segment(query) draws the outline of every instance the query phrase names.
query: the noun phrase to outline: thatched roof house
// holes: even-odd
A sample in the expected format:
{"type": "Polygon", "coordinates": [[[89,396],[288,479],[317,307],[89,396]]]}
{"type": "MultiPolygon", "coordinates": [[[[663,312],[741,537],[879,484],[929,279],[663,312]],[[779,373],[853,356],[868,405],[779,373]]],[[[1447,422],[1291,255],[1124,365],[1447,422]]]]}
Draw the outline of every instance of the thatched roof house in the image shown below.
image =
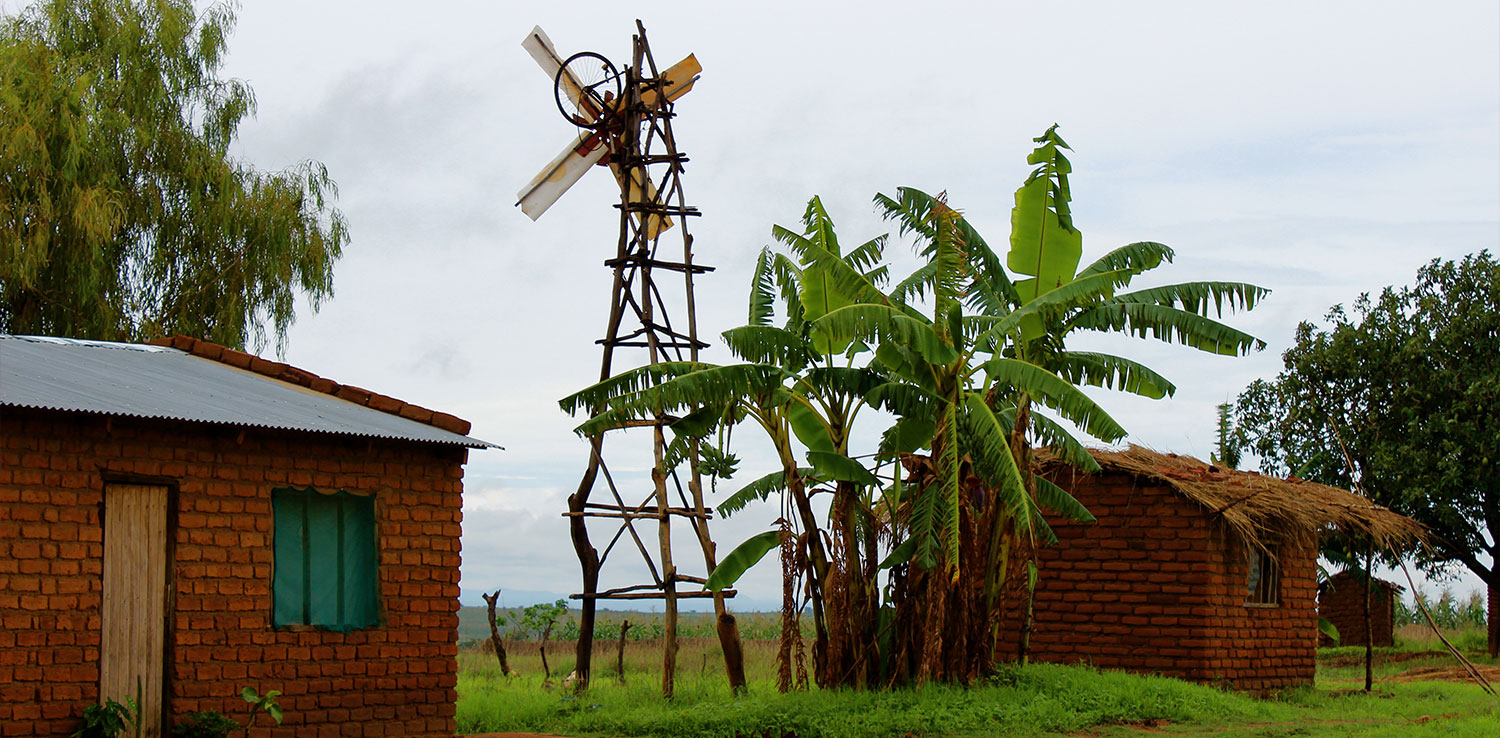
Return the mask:
{"type": "MultiPolygon", "coordinates": [[[[1117,470],[1160,480],[1181,495],[1197,503],[1245,541],[1259,546],[1268,537],[1283,537],[1289,534],[1313,535],[1322,530],[1336,529],[1342,532],[1372,537],[1380,548],[1400,549],[1424,537],[1422,525],[1349,491],[1292,477],[1285,479],[1211,465],[1189,456],[1157,452],[1133,445],[1123,452],[1095,451],[1090,452],[1104,470],[1117,470]]],[[[1053,461],[1049,468],[1061,469],[1064,465],[1053,461]]]]}
{"type": "MultiPolygon", "coordinates": [[[[1339,635],[1338,646],[1364,646],[1367,642],[1376,646],[1390,646],[1394,644],[1394,618],[1396,597],[1404,588],[1394,583],[1376,578],[1371,580],[1368,605],[1370,616],[1370,637],[1366,639],[1366,578],[1362,571],[1347,569],[1320,583],[1318,589],[1318,613],[1335,627],[1339,635]]],[[[1320,638],[1320,646],[1335,645],[1334,640],[1323,634],[1320,638]]]]}
{"type": "MultiPolygon", "coordinates": [[[[1098,520],[1082,524],[1052,516],[1047,518],[1061,543],[1037,551],[1038,576],[1027,650],[1029,658],[1167,675],[1264,692],[1312,682],[1317,641],[1316,580],[1317,534],[1336,528],[1371,536],[1381,545],[1399,549],[1424,535],[1418,524],[1346,491],[1302,480],[1277,478],[1213,466],[1193,458],[1133,446],[1124,451],[1092,451],[1103,471],[1090,475],[1041,453],[1038,472],[1073,494],[1098,520]]],[[[1020,652],[1025,610],[1022,591],[1012,587],[1005,614],[1016,654],[1020,652]]]]}

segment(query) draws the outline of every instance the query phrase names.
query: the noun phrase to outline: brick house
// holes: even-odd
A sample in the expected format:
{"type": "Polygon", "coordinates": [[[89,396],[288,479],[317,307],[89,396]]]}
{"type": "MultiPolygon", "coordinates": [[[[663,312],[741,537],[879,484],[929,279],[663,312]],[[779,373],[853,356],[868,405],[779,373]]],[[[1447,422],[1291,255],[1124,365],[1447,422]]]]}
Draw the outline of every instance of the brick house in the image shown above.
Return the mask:
{"type": "Polygon", "coordinates": [[[214,709],[243,722],[247,710],[240,689],[281,690],[286,723],[277,729],[262,715],[252,736],[451,736],[454,731],[462,473],[468,450],[492,445],[466,436],[470,423],[214,344],[181,337],[150,346],[0,335],[0,734],[64,736],[76,729],[85,704],[134,695],[139,677],[147,735],[160,735],[187,713],[214,709]]]}
{"type": "MultiPolygon", "coordinates": [[[[1349,568],[1330,577],[1318,585],[1318,614],[1334,625],[1340,636],[1337,646],[1366,646],[1365,615],[1365,578],[1362,573],[1349,568]]],[[[1371,582],[1371,594],[1369,606],[1371,621],[1371,643],[1376,646],[1390,646],[1394,644],[1394,627],[1395,597],[1404,589],[1395,583],[1375,578],[1371,582]]],[[[1320,635],[1320,646],[1334,646],[1333,640],[1325,635],[1320,635]]]]}
{"type": "MultiPolygon", "coordinates": [[[[1264,693],[1313,682],[1317,640],[1316,567],[1318,533],[1333,526],[1372,534],[1386,546],[1396,546],[1422,534],[1418,524],[1348,492],[1299,480],[1286,480],[1211,466],[1192,458],[1134,447],[1122,452],[1092,452],[1103,471],[1093,476],[1044,457],[1041,474],[1069,492],[1095,516],[1096,523],[1079,523],[1048,514],[1047,519],[1059,542],[1039,549],[1027,653],[1033,661],[1092,664],[1097,667],[1159,674],[1264,693]]],[[[1003,616],[1001,653],[1020,653],[1025,611],[1024,576],[1011,576],[1003,616]]]]}

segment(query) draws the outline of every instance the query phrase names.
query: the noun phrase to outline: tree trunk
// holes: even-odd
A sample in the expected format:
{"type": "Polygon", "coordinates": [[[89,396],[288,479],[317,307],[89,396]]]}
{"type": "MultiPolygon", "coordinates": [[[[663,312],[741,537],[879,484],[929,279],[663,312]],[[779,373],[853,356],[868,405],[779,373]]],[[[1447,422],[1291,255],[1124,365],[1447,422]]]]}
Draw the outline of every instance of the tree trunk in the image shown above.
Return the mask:
{"type": "Polygon", "coordinates": [[[732,693],[742,694],[748,691],[744,662],[742,642],[738,631],[736,618],[724,609],[722,596],[715,596],[716,610],[720,610],[716,617],[716,629],[725,661],[726,670],[732,693]]]}
{"type": "Polygon", "coordinates": [[[815,634],[814,653],[815,674],[821,675],[826,669],[828,634],[825,605],[828,558],[822,544],[822,538],[818,535],[819,527],[804,485],[793,459],[787,458],[783,460],[788,482],[787,486],[807,541],[807,574],[815,634]]]}
{"type": "Polygon", "coordinates": [[[780,541],[778,555],[782,573],[782,602],[780,614],[780,634],[777,657],[777,687],[779,692],[786,693],[790,691],[792,683],[792,641],[797,627],[795,597],[793,586],[795,578],[795,545],[789,522],[783,517],[780,522],[780,541]]]}
{"type": "Polygon", "coordinates": [[[487,602],[488,620],[491,633],[491,641],[504,676],[510,676],[512,672],[508,666],[507,657],[497,626],[496,605],[501,590],[497,589],[494,594],[482,593],[482,598],[487,602]]]}
{"type": "MultiPolygon", "coordinates": [[[[743,648],[735,617],[728,612],[723,591],[715,591],[713,597],[717,632],[725,665],[727,678],[733,694],[742,694],[748,691],[744,665],[743,648]]],[[[704,516],[694,526],[705,561],[707,576],[711,576],[717,566],[716,546],[709,536],[706,523],[706,509],[703,503],[702,483],[698,467],[694,464],[689,485],[696,513],[704,516]]],[[[695,441],[693,451],[696,456],[699,452],[695,441]]]]}
{"type": "Polygon", "coordinates": [[[542,664],[544,668],[544,678],[550,681],[550,669],[546,654],[546,645],[551,630],[553,626],[553,622],[548,622],[542,633],[539,648],[542,664]]]}
{"type": "MultiPolygon", "coordinates": [[[[591,452],[589,464],[576,492],[568,498],[569,511],[575,514],[569,517],[570,536],[580,564],[582,584],[581,613],[579,623],[579,633],[575,653],[575,678],[574,689],[579,692],[586,691],[589,685],[597,600],[593,596],[597,591],[600,563],[597,551],[590,543],[583,513],[598,472],[602,452],[603,436],[595,436],[590,439],[591,452]]],[[[606,372],[608,367],[608,358],[606,357],[606,372]]]]}
{"type": "MultiPolygon", "coordinates": [[[[1020,572],[1025,577],[1023,595],[1021,632],[1018,641],[1017,663],[1024,665],[1028,661],[1029,641],[1033,627],[1034,611],[1033,603],[1034,583],[1030,575],[1031,567],[1035,565],[1036,540],[1018,540],[1012,554],[1018,554],[1021,561],[1020,572]]],[[[1023,394],[1020,399],[1016,415],[1016,422],[1010,437],[1010,446],[1025,487],[1025,494],[1035,501],[1035,485],[1031,464],[1032,455],[1027,438],[1030,422],[1030,398],[1023,394]]]]}
{"type": "Polygon", "coordinates": [[[625,684],[625,674],[623,661],[628,629],[630,626],[629,620],[622,620],[619,637],[617,651],[617,671],[621,684],[625,684]]]}

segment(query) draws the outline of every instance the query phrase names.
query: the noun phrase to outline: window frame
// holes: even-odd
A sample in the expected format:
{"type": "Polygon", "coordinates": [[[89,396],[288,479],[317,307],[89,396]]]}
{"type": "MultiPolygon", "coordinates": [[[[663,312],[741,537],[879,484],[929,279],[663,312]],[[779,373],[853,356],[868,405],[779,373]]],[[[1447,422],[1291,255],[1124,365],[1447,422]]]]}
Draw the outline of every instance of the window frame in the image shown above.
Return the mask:
{"type": "Polygon", "coordinates": [[[1244,606],[1254,608],[1275,608],[1281,606],[1280,595],[1282,576],[1279,558],[1272,550],[1275,546],[1267,542],[1265,547],[1250,545],[1246,558],[1247,576],[1244,606]]]}
{"type": "Polygon", "coordinates": [[[380,589],[380,557],[379,504],[374,494],[357,494],[344,489],[326,493],[313,487],[273,487],[271,536],[272,560],[270,624],[274,629],[348,632],[384,625],[385,615],[380,589]],[[313,526],[310,503],[316,500],[323,502],[322,518],[328,515],[329,502],[336,511],[336,525],[332,531],[313,526]],[[313,573],[314,559],[325,559],[330,552],[337,557],[332,573],[336,581],[326,581],[313,573]],[[285,597],[300,603],[301,615],[289,617],[285,597]],[[291,576],[287,566],[300,568],[300,578],[291,576]],[[327,609],[331,600],[335,615],[330,618],[327,609]],[[301,539],[293,544],[286,536],[297,535],[301,539]],[[300,512],[284,506],[300,504],[300,512]],[[293,523],[298,527],[289,531],[282,528],[293,523]],[[332,587],[332,595],[318,595],[332,587]],[[368,539],[361,534],[361,529],[368,530],[368,539]],[[345,613],[352,606],[355,613],[345,613]]]}

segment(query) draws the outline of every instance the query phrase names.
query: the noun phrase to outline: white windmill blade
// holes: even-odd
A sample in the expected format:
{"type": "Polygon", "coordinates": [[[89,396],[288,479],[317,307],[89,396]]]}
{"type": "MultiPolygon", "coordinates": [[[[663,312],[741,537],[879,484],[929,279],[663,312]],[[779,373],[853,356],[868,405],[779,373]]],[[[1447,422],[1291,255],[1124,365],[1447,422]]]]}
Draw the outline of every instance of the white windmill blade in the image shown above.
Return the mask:
{"type": "MultiPolygon", "coordinates": [[[[550,39],[540,27],[536,26],[523,41],[522,45],[550,80],[558,80],[559,70],[563,69],[564,60],[557,52],[550,39]]],[[[584,86],[570,72],[564,72],[560,81],[566,94],[576,107],[583,109],[587,108],[581,91],[584,86]]]]}
{"type": "Polygon", "coordinates": [[[554,79],[564,60],[558,55],[550,39],[540,27],[536,25],[522,42],[522,46],[529,53],[549,79],[554,79]]]}
{"type": "MultiPolygon", "coordinates": [[[[600,139],[592,133],[586,131],[581,133],[519,192],[517,204],[528,217],[535,220],[548,209],[596,163],[600,161],[607,152],[600,139]]],[[[559,55],[550,39],[540,26],[535,26],[521,44],[549,79],[555,80],[564,61],[559,55]]],[[[576,105],[579,101],[579,84],[569,75],[563,88],[576,105]]]]}
{"type": "Polygon", "coordinates": [[[518,204],[524,213],[534,221],[549,208],[595,164],[608,152],[600,137],[589,132],[582,132],[556,157],[524,187],[518,193],[518,204]]]}

